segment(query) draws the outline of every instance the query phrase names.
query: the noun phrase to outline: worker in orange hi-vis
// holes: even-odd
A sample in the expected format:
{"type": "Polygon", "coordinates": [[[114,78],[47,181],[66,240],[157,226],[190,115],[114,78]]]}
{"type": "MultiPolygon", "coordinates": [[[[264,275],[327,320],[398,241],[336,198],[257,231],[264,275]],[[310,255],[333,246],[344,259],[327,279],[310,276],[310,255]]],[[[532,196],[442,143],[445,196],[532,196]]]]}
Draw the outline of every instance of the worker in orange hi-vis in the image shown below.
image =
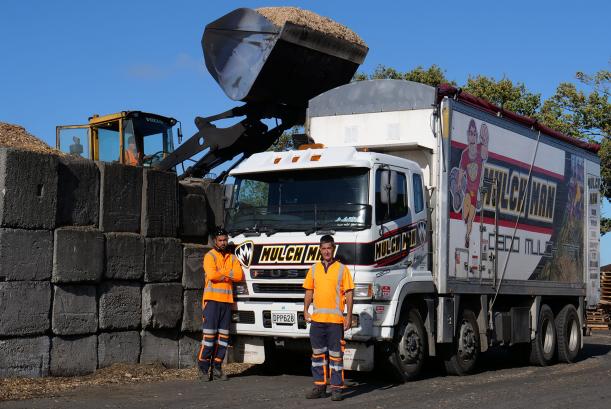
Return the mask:
{"type": "Polygon", "coordinates": [[[218,226],[213,234],[214,248],[205,255],[203,263],[205,275],[205,282],[202,305],[203,309],[203,337],[198,357],[198,364],[200,371],[200,378],[206,381],[217,380],[228,380],[222,369],[222,365],[228,345],[229,337],[229,330],[233,300],[233,282],[242,281],[244,276],[238,259],[228,249],[228,233],[218,226]]]}
{"type": "Polygon", "coordinates": [[[332,400],[337,401],[342,400],[342,389],[344,384],[343,363],[343,354],[345,346],[344,331],[350,329],[352,320],[353,294],[354,285],[351,273],[347,267],[334,258],[335,250],[335,244],[332,236],[326,235],[320,239],[320,252],[323,260],[311,266],[302,285],[305,289],[304,312],[305,321],[310,322],[310,338],[312,349],[312,373],[314,381],[314,389],[306,395],[306,399],[312,399],[326,397],[326,389],[327,379],[330,378],[332,400]],[[313,305],[312,315],[308,312],[310,305],[313,305]],[[348,312],[344,317],[345,306],[348,312]]]}
{"type": "Polygon", "coordinates": [[[134,136],[129,136],[128,139],[128,146],[124,149],[125,155],[125,164],[133,166],[137,166],[138,164],[138,154],[135,142],[135,140],[134,136]]]}

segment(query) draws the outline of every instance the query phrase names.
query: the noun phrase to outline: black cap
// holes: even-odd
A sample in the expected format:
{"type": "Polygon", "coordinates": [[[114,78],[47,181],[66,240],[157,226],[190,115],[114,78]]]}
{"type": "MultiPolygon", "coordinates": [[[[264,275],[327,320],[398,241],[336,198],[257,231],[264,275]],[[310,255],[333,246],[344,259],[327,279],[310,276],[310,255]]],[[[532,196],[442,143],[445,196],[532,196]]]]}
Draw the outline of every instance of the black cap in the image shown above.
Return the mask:
{"type": "Polygon", "coordinates": [[[221,226],[216,226],[214,229],[213,233],[213,237],[215,238],[219,236],[224,236],[222,235],[228,236],[228,232],[221,226]]]}

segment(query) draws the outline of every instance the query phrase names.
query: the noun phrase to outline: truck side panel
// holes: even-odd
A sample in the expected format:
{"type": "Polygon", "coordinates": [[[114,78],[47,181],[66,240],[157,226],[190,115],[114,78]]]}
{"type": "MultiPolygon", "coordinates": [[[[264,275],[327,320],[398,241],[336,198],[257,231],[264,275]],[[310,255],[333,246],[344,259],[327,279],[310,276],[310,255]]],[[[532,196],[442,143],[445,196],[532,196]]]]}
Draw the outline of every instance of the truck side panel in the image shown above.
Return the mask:
{"type": "Polygon", "coordinates": [[[586,168],[593,179],[599,176],[596,155],[538,133],[505,119],[496,117],[459,102],[451,101],[452,109],[449,141],[445,139],[449,165],[446,161],[447,190],[439,192],[447,195],[448,243],[447,253],[448,261],[446,271],[440,270],[438,288],[450,292],[479,292],[496,287],[502,281],[501,293],[585,295],[585,278],[590,256],[585,245],[589,227],[599,215],[589,217],[586,211],[594,211],[588,206],[586,168]]]}

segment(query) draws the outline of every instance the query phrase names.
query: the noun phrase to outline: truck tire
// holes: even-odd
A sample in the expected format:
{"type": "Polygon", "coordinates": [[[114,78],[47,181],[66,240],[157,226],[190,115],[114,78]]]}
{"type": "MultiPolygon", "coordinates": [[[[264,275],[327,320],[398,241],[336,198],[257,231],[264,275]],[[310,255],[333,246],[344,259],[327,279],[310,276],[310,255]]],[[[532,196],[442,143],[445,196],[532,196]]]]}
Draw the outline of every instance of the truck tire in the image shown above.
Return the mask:
{"type": "Polygon", "coordinates": [[[446,372],[451,375],[463,376],[472,373],[475,368],[481,351],[480,347],[479,330],[475,314],[470,310],[464,309],[458,321],[458,327],[455,341],[452,345],[450,351],[446,354],[445,361],[446,372]]]}
{"type": "Polygon", "coordinates": [[[391,365],[396,373],[396,378],[401,381],[410,381],[418,378],[422,371],[427,354],[428,349],[426,332],[419,310],[412,307],[401,317],[395,339],[392,346],[391,352],[388,358],[391,365]]]}
{"type": "Polygon", "coordinates": [[[581,329],[578,314],[575,308],[572,304],[567,304],[559,313],[555,320],[555,325],[557,333],[558,358],[560,362],[574,363],[581,349],[581,329]]]}
{"type": "Polygon", "coordinates": [[[541,366],[547,366],[553,363],[555,355],[557,342],[556,341],[557,336],[553,313],[549,305],[543,304],[540,309],[538,322],[535,339],[531,340],[530,362],[531,364],[541,366]]]}

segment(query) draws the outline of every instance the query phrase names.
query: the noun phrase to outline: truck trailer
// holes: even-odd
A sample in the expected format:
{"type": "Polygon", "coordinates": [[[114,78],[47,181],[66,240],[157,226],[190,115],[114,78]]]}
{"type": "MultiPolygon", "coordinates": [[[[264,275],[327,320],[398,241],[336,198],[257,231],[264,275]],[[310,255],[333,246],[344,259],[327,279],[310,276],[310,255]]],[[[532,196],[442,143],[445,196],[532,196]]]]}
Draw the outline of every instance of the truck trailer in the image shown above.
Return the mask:
{"type": "Polygon", "coordinates": [[[320,259],[319,242],[322,235],[332,234],[337,245],[336,257],[349,268],[355,281],[353,327],[346,332],[345,369],[371,371],[375,365],[388,365],[403,381],[417,378],[428,356],[440,357],[451,374],[463,375],[472,372],[481,353],[494,346],[507,347],[533,364],[545,366],[557,361],[574,362],[583,345],[585,307],[597,305],[599,294],[600,165],[596,146],[564,136],[528,118],[504,110],[450,86],[434,87],[404,80],[373,80],[354,82],[331,89],[308,101],[305,129],[309,142],[292,151],[254,153],[231,171],[234,183],[225,221],[247,280],[236,286],[237,302],[232,318],[235,337],[231,360],[260,364],[274,355],[274,348],[308,348],[309,324],[304,320],[302,283],[310,266],[320,259]]]}

